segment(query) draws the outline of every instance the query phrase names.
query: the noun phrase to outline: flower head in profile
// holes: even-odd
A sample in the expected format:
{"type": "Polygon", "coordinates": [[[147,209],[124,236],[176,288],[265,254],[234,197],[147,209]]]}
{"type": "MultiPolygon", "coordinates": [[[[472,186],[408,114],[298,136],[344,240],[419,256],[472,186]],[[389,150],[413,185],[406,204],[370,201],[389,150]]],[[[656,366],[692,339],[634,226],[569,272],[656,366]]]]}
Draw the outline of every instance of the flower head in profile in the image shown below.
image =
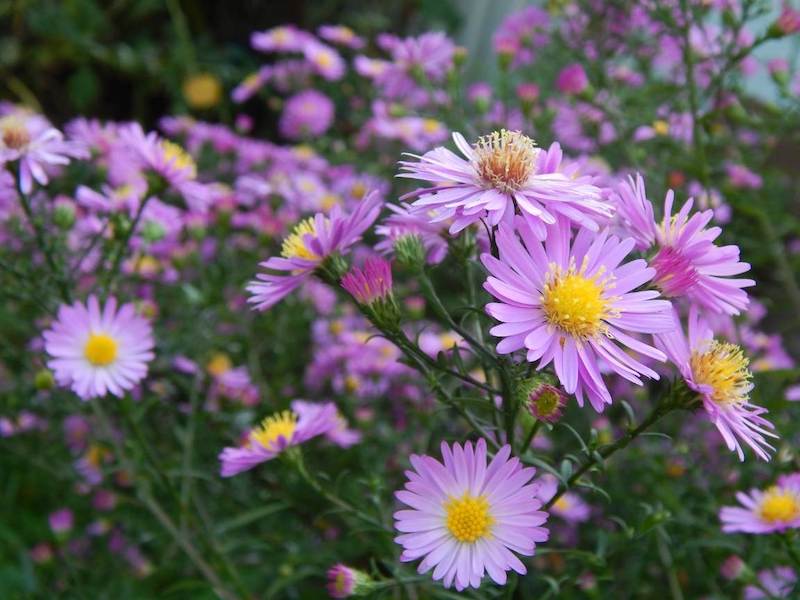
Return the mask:
{"type": "Polygon", "coordinates": [[[562,154],[558,144],[554,144],[546,151],[538,148],[532,139],[516,131],[499,130],[481,138],[471,147],[460,133],[453,133],[453,140],[465,159],[443,147],[433,149],[414,161],[401,161],[402,177],[432,182],[434,187],[418,189],[402,198],[415,198],[412,206],[418,212],[425,213],[433,223],[452,219],[450,233],[455,233],[482,219],[494,226],[502,222],[510,223],[518,211],[541,240],[545,236],[545,224],[554,224],[558,215],[594,231],[613,214],[613,207],[602,199],[600,189],[591,183],[591,179],[560,170],[562,154]]]}
{"type": "Polygon", "coordinates": [[[765,534],[800,528],[800,483],[791,480],[780,482],[765,490],[752,489],[749,494],[742,492],[737,493],[736,497],[741,506],[726,506],[721,509],[719,515],[722,525],[723,532],[730,533],[740,532],[755,534],[765,534]]]}
{"type": "Polygon", "coordinates": [[[79,302],[60,306],[57,318],[49,330],[44,332],[45,350],[51,357],[47,364],[53,372],[59,385],[70,388],[80,397],[85,400],[95,397],[101,397],[109,393],[121,397],[146,376],[149,362],[155,357],[152,351],[154,344],[151,327],[146,319],[135,312],[134,304],[127,303],[117,309],[117,300],[110,296],[102,307],[95,296],[90,296],[86,305],[79,302]]]}
{"type": "Polygon", "coordinates": [[[734,315],[747,307],[748,297],[743,288],[755,285],[753,280],[730,277],[748,271],[751,265],[739,261],[739,247],[734,245],[718,247],[713,241],[722,233],[719,227],[706,228],[714,216],[713,208],[690,215],[694,200],[689,199],[677,213],[673,215],[674,192],[668,191],[664,204],[664,215],[660,225],[654,221],[651,201],[647,200],[643,179],[637,175],[636,181],[630,178],[619,186],[615,199],[623,228],[637,240],[637,249],[644,250],[652,247],[657,251],[650,264],[656,271],[654,283],[666,297],[686,299],[689,303],[713,312],[734,315]]]}
{"type": "Polygon", "coordinates": [[[90,155],[83,144],[73,141],[64,140],[63,134],[53,127],[43,126],[38,119],[27,118],[22,114],[10,114],[0,118],[0,165],[8,162],[19,161],[19,187],[25,195],[32,191],[34,180],[41,185],[47,185],[49,180],[47,167],[67,165],[71,158],[86,158],[90,155]]]}
{"type": "Polygon", "coordinates": [[[380,212],[382,202],[377,192],[372,192],[356,206],[355,210],[349,214],[343,213],[339,206],[334,206],[328,216],[320,213],[299,223],[283,241],[281,257],[272,257],[259,265],[270,272],[257,274],[256,279],[250,282],[247,289],[250,294],[248,300],[256,310],[266,310],[281,300],[306,281],[323,262],[335,253],[341,253],[349,249],[372,224],[380,212]]]}
{"type": "Polygon", "coordinates": [[[392,277],[391,264],[386,260],[379,257],[371,257],[366,260],[362,268],[353,267],[342,279],[341,283],[342,287],[355,298],[358,303],[367,305],[375,302],[388,300],[392,294],[392,277]]]}
{"type": "Polygon", "coordinates": [[[349,598],[355,596],[365,596],[375,589],[375,582],[370,578],[368,574],[338,562],[327,571],[327,583],[326,588],[330,597],[337,599],[349,598]]]}
{"type": "Polygon", "coordinates": [[[247,434],[244,444],[238,447],[225,447],[219,456],[222,476],[229,477],[253,468],[259,464],[271,460],[290,447],[298,445],[312,438],[322,434],[337,426],[337,409],[333,403],[313,403],[295,399],[291,404],[291,408],[267,417],[247,434]]]}
{"type": "Polygon", "coordinates": [[[548,540],[548,530],[541,526],[547,521],[547,514],[539,510],[541,503],[537,498],[538,484],[531,482],[536,469],[522,467],[518,458],[511,458],[509,445],[502,447],[487,465],[486,441],[480,438],[477,444],[441,444],[443,463],[429,456],[411,455],[410,460],[414,470],[406,471],[408,479],[404,489],[396,492],[396,498],[411,508],[395,512],[395,527],[401,534],[394,540],[403,547],[401,561],[411,561],[423,558],[417,570],[422,574],[433,568],[433,580],[442,580],[445,587],[455,586],[459,591],[468,587],[479,588],[485,572],[498,584],[505,584],[509,568],[523,575],[527,569],[514,553],[529,556],[534,554],[536,543],[548,540]]]}
{"type": "Polygon", "coordinates": [[[659,292],[651,290],[634,291],[652,278],[655,272],[642,260],[622,262],[634,247],[634,239],[619,240],[604,230],[597,234],[582,228],[573,239],[569,222],[561,218],[555,226],[548,228],[546,244],[541,243],[524,222],[520,221],[516,232],[511,226],[501,225],[496,236],[499,258],[486,253],[480,258],[490,274],[483,287],[499,301],[486,305],[487,313],[502,323],[491,330],[492,335],[503,338],[497,345],[497,353],[505,354],[526,348],[528,361],[539,361],[539,370],[553,362],[556,374],[567,393],[575,394],[581,407],[586,396],[598,413],[613,400],[601,374],[599,363],[602,358],[611,371],[638,385],[642,385],[641,375],[657,379],[658,374],[626,351],[624,347],[655,360],[666,360],[665,354],[634,336],[669,331],[674,327],[669,301],[658,299],[659,292]]]}
{"type": "Polygon", "coordinates": [[[740,460],[744,460],[744,454],[740,441],[747,443],[761,459],[769,460],[769,450],[774,450],[764,437],[778,437],[771,431],[775,427],[762,416],[767,410],[751,403],[749,397],[752,387],[749,363],[741,348],[734,344],[714,339],[712,330],[694,307],[690,309],[687,338],[676,314],[672,315],[676,326],[672,331],[658,335],[656,339],[658,346],[664,349],[669,358],[678,368],[688,386],[699,394],[709,418],[719,431],[730,451],[737,451],[740,460]]]}

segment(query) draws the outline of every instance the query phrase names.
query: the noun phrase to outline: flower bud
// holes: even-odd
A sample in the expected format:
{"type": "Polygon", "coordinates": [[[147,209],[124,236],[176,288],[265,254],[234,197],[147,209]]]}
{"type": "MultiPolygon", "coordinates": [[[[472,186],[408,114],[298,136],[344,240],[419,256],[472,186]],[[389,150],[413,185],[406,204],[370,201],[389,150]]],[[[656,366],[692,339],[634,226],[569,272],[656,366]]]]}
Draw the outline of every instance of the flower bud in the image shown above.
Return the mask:
{"type": "Polygon", "coordinates": [[[378,585],[368,574],[340,563],[330,568],[327,573],[327,589],[330,597],[338,599],[351,597],[366,596],[376,589],[378,585]]]}
{"type": "Polygon", "coordinates": [[[421,238],[415,234],[403,235],[394,242],[394,249],[397,261],[401,267],[412,272],[418,272],[423,269],[426,261],[426,252],[421,238]]]}
{"type": "Polygon", "coordinates": [[[53,221],[57,226],[63,230],[67,230],[71,229],[75,222],[76,218],[76,214],[74,204],[70,201],[56,201],[56,202],[53,212],[53,221]]]}
{"type": "Polygon", "coordinates": [[[55,383],[54,377],[51,371],[47,369],[41,369],[34,375],[34,385],[37,390],[44,391],[52,389],[55,383]]]}

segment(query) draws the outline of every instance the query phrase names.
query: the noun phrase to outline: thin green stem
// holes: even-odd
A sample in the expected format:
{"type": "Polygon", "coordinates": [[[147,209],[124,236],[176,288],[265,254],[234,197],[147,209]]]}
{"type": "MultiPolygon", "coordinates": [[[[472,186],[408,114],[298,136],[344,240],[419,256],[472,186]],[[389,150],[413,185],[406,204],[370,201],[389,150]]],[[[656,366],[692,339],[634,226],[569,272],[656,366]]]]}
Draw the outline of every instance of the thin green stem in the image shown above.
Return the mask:
{"type": "Polygon", "coordinates": [[[579,469],[573,473],[566,483],[562,483],[553,497],[544,505],[543,509],[547,510],[555,504],[561,496],[578,482],[583,475],[596,465],[620,450],[626,447],[640,435],[664,416],[679,407],[673,402],[660,402],[653,410],[636,428],[628,430],[625,434],[612,443],[591,454],[589,459],[581,465],[579,469]]]}
{"type": "Polygon", "coordinates": [[[536,420],[533,424],[528,434],[519,449],[519,454],[524,454],[530,446],[536,434],[541,426],[542,422],[541,420],[536,420]]]}
{"type": "Polygon", "coordinates": [[[391,531],[393,530],[377,519],[367,514],[328,490],[314,477],[308,471],[305,465],[301,451],[291,453],[292,462],[303,480],[319,494],[335,506],[340,509],[351,514],[364,522],[384,531],[391,531]]]}
{"type": "Polygon", "coordinates": [[[218,595],[225,600],[234,600],[238,597],[228,590],[217,573],[205,560],[189,538],[181,532],[166,512],[136,475],[136,469],[133,463],[129,459],[123,445],[115,435],[108,416],[98,398],[91,398],[91,405],[105,432],[106,437],[113,447],[117,458],[126,470],[132,475],[137,497],[140,501],[156,519],[163,528],[181,548],[190,560],[206,579],[218,595]]]}
{"type": "Polygon", "coordinates": [[[71,302],[70,286],[64,277],[56,261],[51,248],[47,242],[44,229],[39,221],[34,214],[27,194],[23,192],[18,181],[17,190],[21,205],[28,221],[33,230],[36,243],[39,249],[43,254],[49,270],[50,271],[62,300],[67,303],[71,302]]]}
{"type": "Polygon", "coordinates": [[[143,214],[145,208],[151,196],[146,194],[140,203],[138,209],[130,226],[126,231],[117,248],[112,261],[111,268],[105,273],[102,288],[106,296],[111,290],[117,275],[131,239],[143,214]]]}

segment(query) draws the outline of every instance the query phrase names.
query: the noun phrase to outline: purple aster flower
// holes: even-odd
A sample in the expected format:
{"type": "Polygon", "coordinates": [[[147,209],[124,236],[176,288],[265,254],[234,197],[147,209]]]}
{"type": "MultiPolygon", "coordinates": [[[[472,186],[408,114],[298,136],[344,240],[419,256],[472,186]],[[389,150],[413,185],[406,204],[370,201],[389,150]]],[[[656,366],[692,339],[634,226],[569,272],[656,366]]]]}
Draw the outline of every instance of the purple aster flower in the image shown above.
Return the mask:
{"type": "MultiPolygon", "coordinates": [[[[551,514],[558,516],[570,523],[578,523],[587,521],[590,518],[591,508],[578,494],[570,492],[564,492],[553,505],[550,510],[551,514]]],[[[541,485],[539,496],[542,502],[548,502],[554,497],[558,489],[558,479],[554,476],[550,474],[546,474],[541,477],[541,485]]]]}
{"type": "Polygon", "coordinates": [[[71,531],[74,525],[74,516],[72,511],[68,508],[62,508],[50,514],[48,518],[50,527],[53,532],[58,535],[71,531]]]}
{"type": "Polygon", "coordinates": [[[418,189],[402,198],[416,198],[412,205],[417,212],[432,216],[428,220],[437,222],[452,218],[451,233],[455,233],[485,217],[493,227],[503,221],[510,224],[516,211],[520,212],[541,240],[545,234],[545,225],[555,223],[557,215],[561,215],[578,224],[596,231],[599,223],[611,216],[614,207],[602,200],[599,188],[592,184],[590,178],[559,172],[562,156],[559,144],[554,144],[546,151],[537,148],[533,140],[518,132],[502,130],[480,138],[474,147],[470,146],[460,133],[452,133],[455,144],[466,159],[443,147],[436,148],[418,158],[417,162],[401,161],[402,177],[434,182],[436,187],[418,189]]]}
{"type": "Polygon", "coordinates": [[[300,51],[309,40],[314,40],[312,35],[292,25],[281,25],[262,32],[254,32],[251,36],[251,47],[262,52],[295,52],[300,51]]]}
{"type": "Polygon", "coordinates": [[[292,292],[311,276],[316,268],[320,266],[325,259],[337,252],[343,252],[359,240],[362,233],[371,226],[379,214],[382,202],[377,193],[372,192],[349,214],[344,213],[335,205],[328,216],[318,212],[313,218],[307,219],[298,224],[290,235],[283,240],[281,257],[271,257],[259,266],[277,273],[258,273],[246,288],[251,294],[248,300],[258,310],[266,310],[292,292]]]}
{"type": "Polygon", "coordinates": [[[748,305],[748,296],[742,288],[754,285],[754,280],[729,278],[749,270],[751,265],[739,261],[739,247],[734,245],[720,247],[713,243],[722,231],[719,227],[705,228],[714,216],[712,208],[690,216],[693,199],[689,199],[677,214],[672,214],[674,194],[671,189],[666,195],[663,221],[657,225],[652,216],[652,206],[646,196],[643,182],[638,175],[635,183],[630,179],[619,187],[615,198],[623,225],[636,240],[638,249],[644,249],[648,243],[659,249],[650,264],[656,269],[655,283],[666,297],[685,297],[690,303],[717,313],[737,314],[748,305]]]}
{"type": "Polygon", "coordinates": [[[331,402],[321,404],[296,400],[291,403],[291,410],[286,410],[266,418],[255,428],[248,433],[244,445],[237,447],[225,447],[219,456],[221,463],[221,476],[229,477],[250,469],[277,456],[289,447],[298,445],[312,438],[325,433],[336,426],[336,406],[331,402]]]}
{"type": "Polygon", "coordinates": [[[315,39],[313,39],[304,45],[303,50],[304,56],[315,72],[327,80],[334,81],[341,79],[344,75],[346,70],[346,64],[338,52],[329,46],[320,42],[315,39]]]}
{"type": "Polygon", "coordinates": [[[742,492],[737,493],[736,497],[741,506],[726,506],[721,509],[719,515],[722,525],[723,532],[730,533],[741,532],[755,534],[766,534],[800,528],[800,486],[796,480],[787,480],[765,490],[752,489],[749,494],[742,492]]]}
{"type": "Polygon", "coordinates": [[[719,431],[731,451],[736,451],[741,461],[745,460],[740,440],[750,446],[761,459],[770,460],[768,450],[775,450],[763,436],[778,437],[767,429],[774,429],[773,425],[761,416],[768,411],[764,408],[751,404],[749,394],[753,386],[747,360],[741,348],[734,344],[715,340],[711,328],[698,314],[696,307],[692,307],[689,314],[688,339],[684,332],[676,313],[671,316],[676,326],[671,331],[656,336],[657,345],[664,349],[669,358],[677,367],[689,387],[700,395],[709,418],[719,431]]]}
{"type": "Polygon", "coordinates": [[[589,85],[587,76],[582,66],[578,63],[574,63],[565,67],[559,72],[556,83],[556,87],[560,92],[568,94],[578,94],[584,91],[589,85]]]}
{"type": "Polygon", "coordinates": [[[456,442],[452,447],[443,442],[441,446],[443,464],[430,456],[411,455],[410,460],[414,470],[406,471],[408,479],[404,489],[396,492],[396,498],[411,508],[395,512],[395,527],[401,534],[394,540],[404,548],[400,561],[412,561],[423,557],[417,571],[423,573],[433,568],[433,580],[442,580],[445,587],[454,586],[460,591],[468,587],[478,588],[485,572],[498,584],[505,585],[509,568],[523,575],[527,569],[514,553],[529,556],[534,554],[536,543],[548,540],[548,530],[542,526],[547,520],[547,513],[539,510],[541,503],[537,498],[538,483],[530,483],[536,469],[523,467],[517,457],[510,458],[511,447],[504,445],[487,466],[486,441],[480,438],[475,446],[469,441],[463,447],[456,442]]]}
{"type": "Polygon", "coordinates": [[[19,161],[19,187],[26,195],[32,191],[34,181],[46,186],[49,181],[46,167],[65,165],[69,163],[71,158],[88,158],[88,151],[81,143],[64,140],[62,133],[53,127],[41,127],[37,120],[27,119],[20,115],[12,114],[0,118],[0,165],[8,162],[19,161]]]}
{"type": "Polygon", "coordinates": [[[490,275],[483,287],[500,302],[486,305],[486,312],[503,323],[490,330],[494,336],[505,338],[497,344],[497,353],[505,354],[526,348],[528,361],[539,361],[539,370],[554,361],[556,374],[567,393],[574,394],[582,407],[585,395],[598,413],[613,400],[601,375],[599,361],[603,358],[609,370],[634,383],[642,386],[641,374],[658,380],[658,374],[623,349],[621,345],[650,358],[663,361],[667,357],[660,351],[629,334],[669,332],[673,327],[670,302],[658,298],[658,292],[652,290],[632,291],[652,279],[655,272],[642,259],[620,264],[635,246],[632,238],[621,241],[604,230],[597,234],[582,228],[571,242],[571,229],[568,221],[561,219],[556,225],[548,228],[546,243],[541,243],[523,221],[519,221],[517,230],[521,240],[510,226],[501,225],[496,238],[500,259],[484,253],[481,258],[490,275]]]}
{"type": "Polygon", "coordinates": [[[347,47],[351,49],[360,49],[364,47],[365,43],[363,39],[355,34],[349,27],[342,25],[322,25],[317,29],[319,37],[327,41],[347,47]]]}
{"type": "Polygon", "coordinates": [[[312,89],[308,89],[291,96],[285,103],[279,122],[279,128],[282,135],[293,140],[319,136],[325,133],[332,124],[334,116],[334,105],[328,96],[312,89]]]}
{"type": "Polygon", "coordinates": [[[45,348],[51,358],[48,362],[48,367],[53,370],[57,382],[64,387],[69,387],[84,400],[94,397],[100,397],[108,393],[121,397],[147,375],[147,363],[155,357],[152,351],[154,345],[151,327],[146,319],[136,314],[133,303],[124,304],[117,311],[117,300],[111,296],[102,308],[95,296],[90,296],[86,305],[76,301],[73,305],[60,305],[58,317],[50,329],[44,332],[45,348]]]}
{"type": "Polygon", "coordinates": [[[745,600],[760,600],[766,598],[791,598],[798,578],[796,572],[791,567],[785,566],[779,566],[772,569],[763,570],[758,572],[758,578],[760,586],[750,585],[745,588],[744,593],[745,600]],[[766,590],[767,594],[763,591],[766,590]]]}

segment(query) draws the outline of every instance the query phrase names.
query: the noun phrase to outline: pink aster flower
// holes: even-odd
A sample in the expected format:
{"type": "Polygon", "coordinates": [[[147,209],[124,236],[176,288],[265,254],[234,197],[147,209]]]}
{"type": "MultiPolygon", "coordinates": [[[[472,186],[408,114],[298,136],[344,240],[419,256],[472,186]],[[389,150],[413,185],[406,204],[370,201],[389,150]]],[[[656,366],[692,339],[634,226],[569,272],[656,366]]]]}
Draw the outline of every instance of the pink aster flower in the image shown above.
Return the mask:
{"type": "Polygon", "coordinates": [[[402,177],[433,182],[435,187],[418,189],[402,198],[416,198],[412,205],[416,211],[428,215],[431,222],[454,219],[449,231],[453,234],[484,218],[494,226],[504,221],[510,224],[516,211],[522,214],[535,233],[542,239],[545,234],[545,225],[555,223],[557,215],[561,215],[577,224],[596,231],[599,223],[609,219],[614,207],[603,201],[598,187],[592,184],[590,178],[560,171],[562,151],[556,142],[547,151],[537,148],[533,140],[518,132],[502,130],[480,138],[474,146],[470,146],[460,133],[452,133],[455,144],[466,159],[443,147],[438,147],[421,156],[412,155],[419,161],[401,161],[402,177]]]}
{"type": "Polygon", "coordinates": [[[107,392],[122,398],[125,391],[131,389],[147,375],[147,363],[155,357],[152,351],[154,343],[150,324],[144,317],[137,315],[133,303],[124,304],[117,311],[117,300],[111,296],[102,308],[95,296],[90,296],[86,305],[76,301],[73,305],[60,305],[58,317],[50,329],[44,332],[45,348],[51,359],[47,362],[59,385],[70,388],[84,400],[104,396],[107,392]]]}
{"type": "Polygon", "coordinates": [[[392,277],[391,264],[384,259],[377,257],[366,259],[363,268],[354,267],[342,278],[341,283],[342,287],[355,298],[359,304],[370,304],[378,300],[386,300],[392,293],[392,277]]]}
{"type": "Polygon", "coordinates": [[[360,202],[352,213],[348,214],[343,213],[338,205],[333,207],[329,215],[318,213],[313,217],[300,222],[283,242],[281,257],[271,257],[259,266],[276,273],[258,273],[246,288],[251,294],[248,300],[258,310],[266,310],[292,292],[311,276],[316,268],[334,253],[345,251],[358,241],[362,233],[371,226],[379,214],[382,202],[377,192],[373,192],[360,202]]]}
{"type": "Polygon", "coordinates": [[[334,105],[328,96],[312,89],[308,89],[291,96],[285,103],[279,122],[279,128],[282,135],[293,140],[320,136],[328,130],[334,120],[334,105]]]}
{"type": "Polygon", "coordinates": [[[49,181],[47,167],[65,165],[69,163],[71,158],[88,158],[88,151],[82,144],[65,140],[61,132],[51,127],[41,127],[37,120],[27,119],[19,115],[11,114],[0,119],[0,165],[7,162],[19,161],[19,187],[25,195],[32,191],[34,181],[45,186],[49,181]]]}
{"type": "Polygon", "coordinates": [[[774,426],[760,415],[769,412],[764,408],[752,404],[749,399],[749,393],[753,387],[747,359],[738,345],[714,340],[712,328],[699,316],[697,309],[693,306],[690,310],[687,339],[676,313],[672,317],[676,326],[673,330],[656,336],[657,345],[664,349],[669,358],[677,367],[689,387],[700,395],[709,418],[719,431],[731,451],[736,451],[741,461],[745,460],[740,440],[750,446],[761,459],[770,460],[768,450],[775,450],[763,436],[778,437],[770,431],[774,426]]]}
{"type": "Polygon", "coordinates": [[[689,216],[694,200],[689,198],[677,214],[672,213],[674,194],[671,189],[666,195],[662,222],[658,224],[653,220],[652,205],[646,196],[643,182],[638,175],[635,183],[631,178],[621,185],[615,198],[623,226],[637,241],[637,247],[642,251],[649,245],[659,249],[650,264],[656,271],[654,283],[666,297],[684,298],[692,304],[717,313],[737,314],[748,305],[748,295],[742,288],[754,285],[754,280],[729,277],[749,271],[751,265],[739,261],[739,247],[734,245],[718,247],[713,241],[722,233],[719,227],[706,228],[714,215],[712,208],[689,216]]]}
{"type": "Polygon", "coordinates": [[[576,62],[563,68],[557,77],[556,86],[560,92],[568,94],[578,94],[582,92],[587,88],[589,84],[587,76],[582,66],[576,62]]]}
{"type": "Polygon", "coordinates": [[[221,463],[221,476],[229,477],[250,469],[277,456],[290,447],[298,445],[326,432],[337,425],[336,419],[337,411],[333,403],[312,403],[299,400],[291,402],[291,410],[286,410],[266,418],[255,428],[249,432],[243,445],[239,447],[225,447],[219,456],[221,463]]]}
{"type": "Polygon", "coordinates": [[[319,36],[327,41],[338,44],[353,49],[360,49],[364,47],[365,43],[363,39],[355,34],[349,27],[342,25],[321,25],[317,31],[319,36]]]}
{"type": "Polygon", "coordinates": [[[452,447],[443,442],[441,446],[443,464],[430,456],[411,455],[410,460],[414,470],[406,471],[408,479],[404,489],[395,493],[398,500],[412,508],[395,512],[395,527],[401,534],[394,540],[403,547],[402,562],[423,558],[417,570],[422,574],[433,568],[433,580],[442,580],[445,587],[454,586],[460,591],[468,587],[478,588],[485,572],[498,584],[505,585],[509,568],[523,575],[527,569],[514,553],[529,556],[534,554],[535,544],[548,540],[548,530],[541,526],[547,521],[547,513],[539,510],[541,503],[537,498],[538,483],[530,483],[536,469],[522,467],[518,458],[510,458],[510,446],[504,445],[487,466],[486,441],[480,438],[475,446],[468,441],[463,447],[456,442],[452,447]]]}
{"type": "Polygon", "coordinates": [[[519,239],[511,226],[501,225],[496,236],[500,259],[484,253],[481,258],[490,275],[483,287],[500,301],[486,305],[486,312],[502,323],[491,330],[492,335],[505,338],[497,344],[497,353],[505,354],[526,348],[528,361],[539,361],[539,370],[553,362],[556,374],[567,393],[574,394],[582,407],[585,395],[598,413],[613,401],[600,372],[599,361],[603,358],[609,370],[632,382],[642,386],[641,374],[658,380],[658,374],[625,351],[622,346],[655,360],[666,360],[664,353],[634,337],[630,332],[651,334],[669,331],[674,327],[669,302],[658,298],[658,292],[652,290],[632,291],[652,279],[655,273],[642,259],[621,264],[634,247],[634,239],[619,240],[604,230],[597,234],[582,228],[571,242],[570,224],[563,219],[548,229],[546,243],[542,244],[522,220],[518,222],[519,239]]]}
{"type": "Polygon", "coordinates": [[[48,519],[51,530],[57,535],[64,534],[72,530],[74,523],[74,516],[72,511],[68,508],[62,508],[50,514],[48,519]]]}
{"type": "Polygon", "coordinates": [[[730,533],[741,532],[755,534],[766,534],[800,528],[800,483],[790,480],[782,482],[765,490],[752,489],[749,494],[742,492],[737,492],[736,497],[741,506],[726,506],[721,509],[719,515],[722,525],[723,532],[730,533]]]}

